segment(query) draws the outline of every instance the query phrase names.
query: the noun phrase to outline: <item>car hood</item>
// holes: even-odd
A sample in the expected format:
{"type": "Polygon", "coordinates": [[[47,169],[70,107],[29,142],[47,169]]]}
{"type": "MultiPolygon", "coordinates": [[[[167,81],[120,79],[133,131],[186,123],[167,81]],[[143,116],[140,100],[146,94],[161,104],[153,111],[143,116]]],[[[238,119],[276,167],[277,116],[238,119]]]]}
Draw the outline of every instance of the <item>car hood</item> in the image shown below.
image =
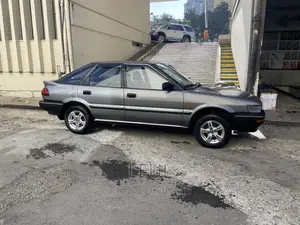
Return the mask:
{"type": "Polygon", "coordinates": [[[197,93],[203,93],[216,95],[223,96],[238,98],[242,98],[244,99],[252,97],[253,95],[247,92],[242,91],[236,88],[232,88],[216,87],[208,88],[210,87],[198,87],[200,88],[193,89],[190,91],[197,93]]]}

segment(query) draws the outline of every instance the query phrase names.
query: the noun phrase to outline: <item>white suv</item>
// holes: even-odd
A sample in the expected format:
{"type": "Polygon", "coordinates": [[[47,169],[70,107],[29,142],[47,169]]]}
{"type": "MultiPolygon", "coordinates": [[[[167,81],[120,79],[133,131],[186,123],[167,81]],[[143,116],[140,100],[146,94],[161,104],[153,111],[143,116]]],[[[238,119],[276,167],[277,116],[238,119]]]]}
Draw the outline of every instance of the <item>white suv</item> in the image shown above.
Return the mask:
{"type": "Polygon", "coordinates": [[[155,31],[153,35],[155,39],[157,39],[159,42],[164,41],[179,41],[187,43],[188,42],[194,42],[195,40],[195,33],[192,27],[187,25],[184,25],[172,23],[170,24],[164,25],[160,27],[155,31]]]}

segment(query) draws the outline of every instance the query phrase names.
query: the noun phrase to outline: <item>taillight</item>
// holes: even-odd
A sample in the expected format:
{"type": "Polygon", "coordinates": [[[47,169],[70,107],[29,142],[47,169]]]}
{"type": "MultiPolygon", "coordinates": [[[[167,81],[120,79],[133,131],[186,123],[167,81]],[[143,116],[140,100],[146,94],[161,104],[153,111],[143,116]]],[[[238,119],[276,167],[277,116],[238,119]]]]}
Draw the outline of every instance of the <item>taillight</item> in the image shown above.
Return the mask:
{"type": "Polygon", "coordinates": [[[44,88],[43,89],[41,93],[43,96],[49,96],[49,91],[46,87],[44,88]]]}

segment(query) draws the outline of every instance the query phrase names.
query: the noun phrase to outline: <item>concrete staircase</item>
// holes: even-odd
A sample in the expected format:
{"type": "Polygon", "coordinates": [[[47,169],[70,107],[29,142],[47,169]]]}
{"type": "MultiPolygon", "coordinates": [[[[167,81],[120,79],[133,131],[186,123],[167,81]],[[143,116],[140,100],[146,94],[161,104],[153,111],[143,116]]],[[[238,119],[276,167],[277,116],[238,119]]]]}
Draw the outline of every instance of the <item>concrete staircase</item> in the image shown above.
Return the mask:
{"type": "Polygon", "coordinates": [[[150,61],[157,61],[172,65],[179,71],[186,76],[191,77],[192,80],[208,86],[214,85],[215,78],[216,64],[217,55],[218,47],[218,43],[169,43],[164,46],[150,61]]]}
{"type": "Polygon", "coordinates": [[[220,81],[222,82],[233,83],[237,85],[239,85],[238,77],[233,57],[231,46],[230,44],[226,44],[222,45],[221,43],[221,66],[220,81]]]}

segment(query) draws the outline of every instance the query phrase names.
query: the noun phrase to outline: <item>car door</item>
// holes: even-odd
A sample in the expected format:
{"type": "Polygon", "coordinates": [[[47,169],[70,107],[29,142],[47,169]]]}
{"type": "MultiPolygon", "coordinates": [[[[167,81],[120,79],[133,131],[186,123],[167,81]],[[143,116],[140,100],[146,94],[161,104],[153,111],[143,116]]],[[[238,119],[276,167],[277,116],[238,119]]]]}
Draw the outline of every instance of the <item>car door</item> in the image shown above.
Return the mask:
{"type": "Polygon", "coordinates": [[[178,25],[174,25],[175,33],[174,32],[175,40],[180,41],[181,41],[185,33],[185,31],[183,27],[184,26],[178,25]]]}
{"type": "Polygon", "coordinates": [[[125,100],[125,120],[133,122],[140,123],[163,125],[182,126],[183,124],[183,91],[176,87],[173,91],[166,91],[162,90],[162,84],[168,81],[165,77],[152,67],[145,65],[127,65],[125,68],[124,96],[125,100]]]}
{"type": "Polygon", "coordinates": [[[122,85],[122,70],[121,65],[109,64],[98,64],[78,87],[78,98],[84,101],[88,104],[95,119],[102,120],[124,120],[124,93],[122,85]]]}
{"type": "Polygon", "coordinates": [[[176,30],[176,26],[172,24],[170,24],[167,28],[165,32],[166,34],[166,38],[169,40],[176,40],[176,35],[177,31],[176,30]]]}

